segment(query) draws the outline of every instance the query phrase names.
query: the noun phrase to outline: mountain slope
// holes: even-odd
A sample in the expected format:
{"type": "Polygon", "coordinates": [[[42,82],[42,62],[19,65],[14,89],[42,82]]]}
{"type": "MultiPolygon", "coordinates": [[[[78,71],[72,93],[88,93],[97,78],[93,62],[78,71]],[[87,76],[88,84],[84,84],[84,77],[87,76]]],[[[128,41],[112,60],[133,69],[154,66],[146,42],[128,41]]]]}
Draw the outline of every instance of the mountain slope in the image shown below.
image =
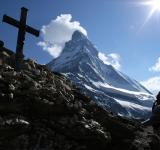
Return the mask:
{"type": "Polygon", "coordinates": [[[50,71],[43,65],[38,64],[31,60],[24,60],[21,64],[22,69],[20,72],[16,72],[14,67],[14,54],[12,56],[6,51],[0,48],[0,59],[3,59],[3,64],[0,64],[0,149],[3,150],[74,150],[116,150],[120,147],[124,150],[160,150],[160,138],[152,131],[151,127],[146,129],[142,128],[141,124],[135,120],[127,119],[112,115],[91,101],[92,100],[80,93],[80,91],[71,84],[71,82],[61,75],[50,71]],[[9,56],[4,60],[2,57],[9,56]]]}
{"type": "Polygon", "coordinates": [[[52,61],[47,65],[50,69],[64,74],[78,86],[85,94],[89,96],[97,103],[106,109],[111,111],[114,113],[128,117],[145,118],[149,116],[154,99],[150,92],[146,89],[139,83],[114,68],[113,66],[104,64],[99,58],[97,49],[93,45],[83,34],[78,31],[75,31],[70,41],[66,43],[64,48],[60,56],[52,61]]]}

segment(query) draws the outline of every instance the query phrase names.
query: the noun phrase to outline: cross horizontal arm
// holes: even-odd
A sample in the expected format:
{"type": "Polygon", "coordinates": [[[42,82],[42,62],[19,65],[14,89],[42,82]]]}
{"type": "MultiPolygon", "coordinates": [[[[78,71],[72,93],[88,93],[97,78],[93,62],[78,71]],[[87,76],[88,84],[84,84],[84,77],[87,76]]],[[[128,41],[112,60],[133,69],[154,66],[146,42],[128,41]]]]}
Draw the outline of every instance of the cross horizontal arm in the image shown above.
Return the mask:
{"type": "Polygon", "coordinates": [[[19,28],[19,22],[16,20],[6,15],[5,16],[4,14],[3,19],[2,21],[14,26],[18,28],[19,28]]]}
{"type": "Polygon", "coordinates": [[[33,28],[27,25],[26,28],[26,32],[27,32],[36,36],[37,38],[39,36],[40,32],[40,31],[33,28]]]}
{"type": "MultiPolygon", "coordinates": [[[[16,20],[6,15],[4,15],[3,18],[3,22],[5,22],[18,28],[20,28],[20,23],[16,20]]],[[[27,25],[26,24],[25,31],[36,36],[37,38],[39,36],[40,32],[40,31],[33,28],[27,25]]]]}

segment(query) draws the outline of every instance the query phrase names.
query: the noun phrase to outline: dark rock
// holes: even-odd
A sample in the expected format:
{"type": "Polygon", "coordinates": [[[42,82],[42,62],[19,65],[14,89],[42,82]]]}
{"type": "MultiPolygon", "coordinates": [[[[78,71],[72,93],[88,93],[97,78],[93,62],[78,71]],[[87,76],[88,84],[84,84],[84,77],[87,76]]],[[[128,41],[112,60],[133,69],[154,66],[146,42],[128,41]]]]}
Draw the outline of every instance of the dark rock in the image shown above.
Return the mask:
{"type": "Polygon", "coordinates": [[[4,46],[4,42],[2,41],[0,41],[0,47],[3,47],[4,46]]]}
{"type": "Polygon", "coordinates": [[[119,149],[128,150],[158,150],[160,141],[159,136],[150,129],[143,129],[140,123],[135,120],[131,120],[116,116],[114,116],[109,112],[100,107],[95,103],[92,102],[90,98],[80,93],[80,91],[69,81],[63,76],[49,71],[42,65],[37,64],[31,60],[24,60],[27,67],[20,72],[15,72],[13,67],[6,63],[0,67],[0,149],[4,150],[8,150],[12,149],[17,150],[29,150],[33,149],[38,150],[102,150],[115,150],[119,149]]]}

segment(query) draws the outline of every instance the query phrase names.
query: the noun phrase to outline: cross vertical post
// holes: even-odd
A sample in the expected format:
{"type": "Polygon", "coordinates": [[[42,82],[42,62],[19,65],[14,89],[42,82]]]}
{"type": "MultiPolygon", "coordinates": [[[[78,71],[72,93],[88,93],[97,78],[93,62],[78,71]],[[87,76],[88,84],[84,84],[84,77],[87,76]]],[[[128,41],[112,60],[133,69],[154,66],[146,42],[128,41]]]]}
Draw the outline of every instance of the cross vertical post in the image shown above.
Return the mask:
{"type": "Polygon", "coordinates": [[[20,25],[18,33],[17,43],[16,52],[16,65],[15,63],[17,71],[20,71],[21,67],[20,69],[20,65],[22,62],[24,57],[23,52],[23,48],[25,37],[25,31],[26,25],[27,13],[28,9],[27,9],[23,7],[21,9],[21,13],[19,25],[20,25]]]}

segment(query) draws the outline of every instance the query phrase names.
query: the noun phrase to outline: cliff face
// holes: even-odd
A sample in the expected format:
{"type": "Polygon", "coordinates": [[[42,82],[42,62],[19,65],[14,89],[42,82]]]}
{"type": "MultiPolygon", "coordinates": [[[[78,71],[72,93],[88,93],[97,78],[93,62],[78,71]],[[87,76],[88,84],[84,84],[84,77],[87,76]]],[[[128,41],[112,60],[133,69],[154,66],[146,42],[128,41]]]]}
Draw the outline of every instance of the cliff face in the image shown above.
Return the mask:
{"type": "Polygon", "coordinates": [[[17,72],[10,66],[4,63],[0,67],[0,150],[8,150],[12,149],[17,150],[32,150],[30,149],[39,150],[98,150],[96,149],[105,150],[116,150],[120,148],[124,150],[157,150],[159,143],[159,137],[151,131],[147,131],[141,127],[140,123],[136,121],[114,116],[96,104],[87,97],[80,93],[78,89],[72,85],[73,84],[63,76],[52,72],[46,69],[45,66],[39,65],[31,60],[27,60],[23,63],[21,72],[17,72]]]}

